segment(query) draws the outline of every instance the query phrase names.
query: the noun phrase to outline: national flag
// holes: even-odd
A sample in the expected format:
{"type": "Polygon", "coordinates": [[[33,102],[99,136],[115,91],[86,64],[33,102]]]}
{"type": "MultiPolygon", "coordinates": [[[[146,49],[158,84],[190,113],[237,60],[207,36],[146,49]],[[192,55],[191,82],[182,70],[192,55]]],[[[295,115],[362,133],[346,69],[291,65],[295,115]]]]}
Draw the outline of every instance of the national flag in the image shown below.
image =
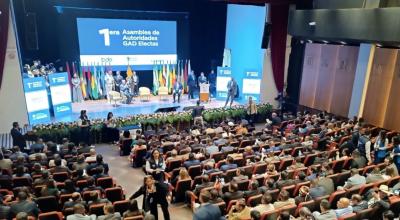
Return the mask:
{"type": "Polygon", "coordinates": [[[163,61],[163,73],[162,71],[163,78],[162,83],[163,81],[163,86],[166,86],[166,81],[167,77],[165,76],[167,76],[166,71],[166,65],[163,61]]]}
{"type": "Polygon", "coordinates": [[[157,95],[158,91],[158,82],[159,84],[158,76],[157,63],[158,62],[154,61],[153,66],[153,94],[156,95],[157,95]]]}
{"type": "Polygon", "coordinates": [[[102,92],[105,97],[106,94],[104,94],[106,92],[105,88],[106,90],[105,85],[105,70],[103,65],[101,65],[100,70],[100,85],[103,92],[102,92]]]}
{"type": "Polygon", "coordinates": [[[163,67],[161,63],[161,62],[160,60],[158,72],[159,87],[165,86],[163,84],[163,74],[162,76],[163,72],[163,67]]]}
{"type": "Polygon", "coordinates": [[[68,60],[66,63],[66,70],[68,74],[68,79],[70,87],[72,88],[72,83],[71,72],[68,60]]]}
{"type": "MultiPolygon", "coordinates": [[[[97,89],[99,98],[101,98],[103,93],[101,86],[101,73],[100,69],[96,68],[96,67],[95,65],[96,73],[96,77],[97,89]]],[[[99,66],[99,64],[96,65],[99,66]]]]}
{"type": "Polygon", "coordinates": [[[83,74],[84,72],[83,67],[80,63],[79,68],[79,76],[81,84],[81,88],[83,99],[86,99],[87,98],[86,87],[86,79],[83,74]]]}
{"type": "Polygon", "coordinates": [[[92,93],[94,99],[98,99],[99,98],[97,86],[97,76],[96,69],[95,65],[93,65],[93,69],[91,85],[92,93]]]}
{"type": "Polygon", "coordinates": [[[185,82],[184,86],[184,90],[187,94],[188,90],[188,81],[187,83],[188,79],[188,62],[186,59],[184,70],[184,84],[185,82]]]}
{"type": "Polygon", "coordinates": [[[131,69],[130,65],[128,65],[126,73],[127,73],[127,77],[132,77],[133,73],[132,69],[131,69]]]}
{"type": "Polygon", "coordinates": [[[88,98],[93,99],[91,88],[91,75],[90,70],[88,64],[85,69],[84,73],[86,78],[86,89],[88,98]]]}

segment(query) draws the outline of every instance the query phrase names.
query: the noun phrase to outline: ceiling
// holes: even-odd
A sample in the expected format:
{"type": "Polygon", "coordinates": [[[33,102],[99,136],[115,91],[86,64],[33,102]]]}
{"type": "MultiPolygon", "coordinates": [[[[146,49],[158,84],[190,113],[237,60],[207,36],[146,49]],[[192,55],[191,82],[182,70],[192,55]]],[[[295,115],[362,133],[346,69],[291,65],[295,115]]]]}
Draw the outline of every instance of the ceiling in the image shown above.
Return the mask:
{"type": "MultiPolygon", "coordinates": [[[[302,1],[305,1],[303,0],[210,0],[212,1],[216,1],[229,3],[242,4],[263,4],[267,3],[274,4],[283,4],[294,3],[302,1]]],[[[309,0],[311,1],[313,0],[309,0]]]]}

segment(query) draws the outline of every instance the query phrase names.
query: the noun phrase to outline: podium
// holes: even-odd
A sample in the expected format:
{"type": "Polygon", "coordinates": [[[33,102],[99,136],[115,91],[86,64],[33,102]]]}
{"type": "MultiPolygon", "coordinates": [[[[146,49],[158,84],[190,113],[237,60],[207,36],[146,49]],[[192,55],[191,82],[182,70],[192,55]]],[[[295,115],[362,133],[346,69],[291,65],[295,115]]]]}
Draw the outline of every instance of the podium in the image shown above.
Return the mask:
{"type": "Polygon", "coordinates": [[[209,84],[205,83],[201,84],[200,85],[200,89],[199,98],[201,102],[208,102],[209,100],[209,84]]]}

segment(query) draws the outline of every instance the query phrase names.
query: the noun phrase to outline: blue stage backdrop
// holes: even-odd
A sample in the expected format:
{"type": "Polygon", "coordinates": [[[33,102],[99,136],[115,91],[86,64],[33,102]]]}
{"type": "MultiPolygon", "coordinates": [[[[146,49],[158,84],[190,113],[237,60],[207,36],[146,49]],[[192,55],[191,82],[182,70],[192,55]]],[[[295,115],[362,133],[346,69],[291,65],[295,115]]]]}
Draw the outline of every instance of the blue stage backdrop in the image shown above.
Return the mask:
{"type": "Polygon", "coordinates": [[[176,21],[137,20],[117,19],[87,18],[77,18],[77,23],[79,40],[80,54],[80,60],[83,65],[91,65],[96,64],[113,66],[116,69],[126,70],[128,63],[136,70],[151,70],[155,61],[164,61],[164,63],[176,63],[177,57],[177,34],[176,21]]]}
{"type": "Polygon", "coordinates": [[[67,71],[66,72],[58,73],[50,74],[49,76],[49,80],[51,96],[52,104],[55,118],[58,118],[62,116],[71,114],[72,112],[71,97],[71,89],[67,71]]]}
{"type": "Polygon", "coordinates": [[[251,83],[251,85],[257,85],[257,78],[261,81],[263,64],[263,50],[261,46],[262,39],[266,15],[266,8],[258,6],[240,5],[230,4],[228,5],[225,47],[231,49],[231,67],[232,75],[237,81],[239,88],[240,99],[246,99],[250,94],[258,100],[259,98],[260,88],[249,89],[249,85],[244,86],[243,82],[251,83]],[[253,72],[250,74],[247,72],[253,72]]]}
{"type": "Polygon", "coordinates": [[[31,125],[50,121],[49,104],[45,78],[41,77],[36,77],[34,78],[24,78],[23,81],[25,96],[27,106],[28,114],[29,121],[31,125]]]}

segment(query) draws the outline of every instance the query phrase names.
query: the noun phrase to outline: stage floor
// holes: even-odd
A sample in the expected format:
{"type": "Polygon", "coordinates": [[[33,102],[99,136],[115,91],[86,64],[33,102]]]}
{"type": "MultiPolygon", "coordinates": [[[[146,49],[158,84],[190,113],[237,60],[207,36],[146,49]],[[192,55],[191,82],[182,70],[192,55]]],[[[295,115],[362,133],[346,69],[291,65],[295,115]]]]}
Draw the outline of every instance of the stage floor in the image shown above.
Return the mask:
{"type": "MultiPolygon", "coordinates": [[[[141,114],[147,114],[154,113],[158,108],[169,107],[178,107],[177,111],[182,111],[184,107],[195,106],[197,99],[188,100],[188,96],[186,95],[183,96],[180,103],[173,103],[173,99],[172,94],[164,99],[160,100],[160,96],[151,96],[150,101],[140,101],[139,97],[135,97],[131,104],[120,104],[116,107],[109,103],[107,103],[107,100],[91,100],[85,101],[81,103],[72,103],[72,114],[61,117],[52,119],[52,122],[70,122],[75,121],[78,119],[81,110],[87,110],[88,118],[93,119],[106,118],[109,111],[114,113],[114,117],[118,117],[130,115],[141,114]]],[[[205,106],[206,109],[210,108],[214,108],[223,107],[225,103],[225,100],[219,100],[213,99],[209,102],[202,102],[201,105],[205,106]]],[[[234,101],[233,105],[244,104],[234,101]]]]}

